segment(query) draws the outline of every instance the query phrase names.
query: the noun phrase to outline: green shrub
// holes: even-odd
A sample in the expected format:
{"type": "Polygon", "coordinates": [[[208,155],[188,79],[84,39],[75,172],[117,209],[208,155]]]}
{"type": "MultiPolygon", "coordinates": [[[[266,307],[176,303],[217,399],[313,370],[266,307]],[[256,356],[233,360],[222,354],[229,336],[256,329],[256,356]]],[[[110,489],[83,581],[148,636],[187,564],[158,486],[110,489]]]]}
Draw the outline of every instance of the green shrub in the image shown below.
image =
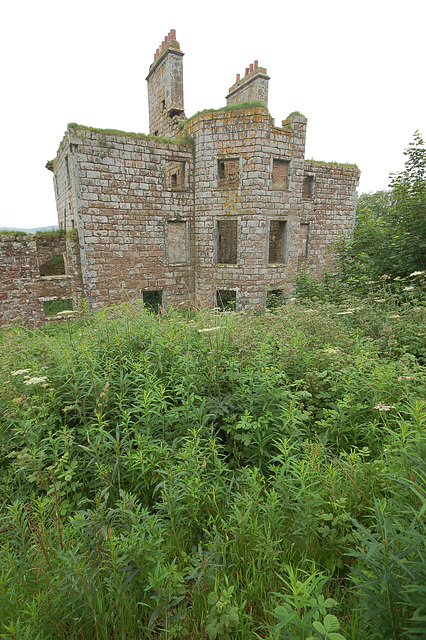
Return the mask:
{"type": "Polygon", "coordinates": [[[0,331],[0,413],[2,417],[0,479],[0,634],[7,638],[174,638],[233,637],[237,638],[344,637],[363,640],[378,632],[371,614],[374,597],[380,605],[381,624],[410,638],[421,637],[424,545],[425,371],[420,337],[424,330],[424,305],[388,291],[388,280],[382,282],[384,301],[344,299],[342,304],[323,300],[283,305],[266,314],[204,312],[186,317],[168,308],[167,314],[151,314],[140,300],[36,331],[11,326],[0,331]],[[392,608],[380,588],[385,576],[390,583],[392,608]],[[389,543],[385,557],[381,535],[385,530],[389,543]],[[399,615],[395,624],[388,621],[392,610],[399,615]],[[388,575],[384,560],[394,563],[388,575]]]}

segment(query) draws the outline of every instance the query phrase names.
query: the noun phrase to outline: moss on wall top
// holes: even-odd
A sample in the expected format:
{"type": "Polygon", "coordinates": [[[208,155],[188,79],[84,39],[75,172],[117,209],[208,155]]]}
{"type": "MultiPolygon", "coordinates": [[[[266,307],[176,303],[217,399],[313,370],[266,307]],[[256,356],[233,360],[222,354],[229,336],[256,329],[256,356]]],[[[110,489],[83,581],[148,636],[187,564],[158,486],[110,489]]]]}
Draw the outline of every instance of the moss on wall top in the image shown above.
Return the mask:
{"type": "Polygon", "coordinates": [[[69,123],[67,126],[68,130],[75,130],[93,132],[108,135],[118,136],[131,138],[152,140],[158,142],[170,143],[179,145],[180,144],[187,145],[188,141],[183,137],[175,138],[161,137],[149,134],[121,131],[123,130],[110,129],[106,129],[91,127],[74,123],[69,123]]]}
{"type": "Polygon", "coordinates": [[[12,230],[0,229],[0,235],[5,236],[3,235],[12,236],[28,236],[32,234],[30,234],[24,231],[18,231],[12,230]]]}
{"type": "Polygon", "coordinates": [[[229,111],[235,111],[249,109],[259,107],[269,111],[265,103],[260,101],[247,101],[239,104],[227,105],[223,107],[216,109],[205,109],[195,113],[195,114],[188,118],[184,121],[180,123],[179,127],[183,128],[190,122],[200,115],[211,113],[217,113],[229,111]]]}
{"type": "Polygon", "coordinates": [[[294,111],[290,113],[285,120],[289,119],[291,117],[295,116],[299,116],[303,118],[307,119],[305,115],[298,111],[294,111]]]}
{"type": "Polygon", "coordinates": [[[311,164],[318,165],[331,166],[346,167],[360,171],[358,166],[356,164],[352,163],[344,163],[333,161],[322,161],[311,159],[305,159],[305,164],[311,164]]]}

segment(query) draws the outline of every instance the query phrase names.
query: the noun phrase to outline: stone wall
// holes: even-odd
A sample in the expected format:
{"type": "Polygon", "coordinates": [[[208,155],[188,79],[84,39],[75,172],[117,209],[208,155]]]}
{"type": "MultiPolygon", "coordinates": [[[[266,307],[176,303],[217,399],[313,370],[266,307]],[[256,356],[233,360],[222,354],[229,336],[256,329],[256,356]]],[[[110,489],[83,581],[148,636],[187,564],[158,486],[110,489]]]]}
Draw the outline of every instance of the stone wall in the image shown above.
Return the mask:
{"type": "Polygon", "coordinates": [[[331,265],[333,258],[333,250],[335,242],[344,238],[348,238],[352,232],[355,220],[357,197],[356,189],[359,179],[359,169],[354,165],[347,165],[310,161],[305,161],[304,166],[305,176],[312,177],[313,198],[303,199],[303,207],[302,222],[309,223],[308,254],[307,265],[316,276],[320,277],[323,271],[331,265]]]}
{"type": "MultiPolygon", "coordinates": [[[[40,326],[47,320],[44,311],[44,302],[50,300],[58,300],[71,299],[74,305],[78,305],[80,289],[78,275],[75,270],[70,274],[47,276],[40,275],[42,265],[48,260],[66,252],[66,241],[64,235],[37,236],[10,234],[0,235],[0,271],[2,275],[0,282],[0,325],[16,322],[40,326]]],[[[71,239],[69,245],[69,253],[77,255],[71,239]]]]}
{"type": "Polygon", "coordinates": [[[277,128],[266,107],[255,106],[200,113],[186,123],[186,133],[192,144],[160,140],[154,137],[98,130],[74,126],[68,130],[54,164],[58,189],[58,212],[60,221],[77,227],[84,296],[94,309],[156,291],[165,306],[215,306],[219,290],[234,293],[237,309],[263,307],[269,291],[291,292],[297,269],[306,265],[319,275],[329,263],[333,244],[340,235],[350,233],[354,221],[356,188],[359,172],[356,167],[304,161],[307,119],[295,112],[277,128]]]}
{"type": "Polygon", "coordinates": [[[295,272],[298,267],[300,223],[302,208],[303,164],[307,120],[301,116],[293,116],[285,128],[275,128],[267,109],[258,107],[239,110],[223,111],[201,114],[189,122],[188,131],[195,141],[195,261],[197,266],[195,298],[203,306],[215,305],[217,290],[236,290],[237,309],[263,307],[268,290],[290,291],[295,272]],[[218,262],[218,248],[220,221],[235,220],[237,228],[236,264],[222,264],[218,262]],[[269,257],[270,225],[275,222],[282,222],[281,229],[285,228],[280,263],[269,257]],[[219,171],[220,164],[230,159],[239,159],[239,180],[231,187],[221,187],[219,171]],[[288,163],[287,181],[275,183],[273,179],[274,161],[288,163]]]}
{"type": "Polygon", "coordinates": [[[82,128],[72,128],[64,139],[55,164],[60,179],[59,218],[65,220],[65,209],[69,201],[76,203],[75,225],[78,229],[84,294],[93,308],[98,308],[110,303],[143,296],[144,291],[158,290],[163,292],[163,301],[178,305],[191,303],[194,289],[194,268],[191,249],[194,210],[193,203],[193,164],[191,147],[176,143],[166,143],[151,137],[104,132],[82,128]],[[169,234],[177,233],[177,227],[168,227],[171,222],[185,223],[179,230],[179,243],[185,243],[184,259],[177,263],[176,240],[172,238],[170,253],[168,247],[169,234]],[[64,169],[65,159],[71,157],[71,144],[74,149],[68,186],[64,169]],[[179,173],[175,182],[170,179],[173,172],[179,173]],[[73,192],[68,198],[63,195],[64,190],[73,192]]]}

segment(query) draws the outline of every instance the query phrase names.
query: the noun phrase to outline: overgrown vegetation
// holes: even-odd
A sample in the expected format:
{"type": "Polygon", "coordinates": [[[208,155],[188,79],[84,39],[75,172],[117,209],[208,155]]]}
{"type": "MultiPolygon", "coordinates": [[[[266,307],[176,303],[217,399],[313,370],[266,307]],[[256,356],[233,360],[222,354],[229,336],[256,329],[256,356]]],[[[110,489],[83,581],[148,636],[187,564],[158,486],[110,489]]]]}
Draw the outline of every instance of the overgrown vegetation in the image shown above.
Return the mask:
{"type": "Polygon", "coordinates": [[[280,638],[383,638],[385,629],[396,638],[420,638],[425,629],[423,591],[426,554],[425,543],[425,372],[420,341],[424,342],[425,310],[423,297],[404,303],[391,294],[379,307],[372,299],[351,313],[338,305],[292,304],[255,317],[236,313],[155,316],[140,305],[119,307],[36,332],[15,327],[1,332],[1,522],[0,624],[3,638],[280,638]]]}
{"type": "MultiPolygon", "coordinates": [[[[126,132],[121,130],[96,128],[75,123],[68,123],[67,128],[76,131],[85,131],[98,133],[106,135],[131,138],[154,140],[158,142],[163,142],[168,144],[185,145],[189,145],[190,141],[187,136],[184,135],[178,138],[173,138],[162,136],[157,136],[149,134],[130,132],[126,132]]],[[[105,146],[106,143],[104,139],[103,144],[101,140],[101,146],[105,146]]]]}
{"type": "Polygon", "coordinates": [[[73,305],[71,299],[58,299],[54,300],[44,301],[43,306],[45,315],[48,316],[54,315],[63,311],[73,311],[73,305]]]}
{"type": "Polygon", "coordinates": [[[405,152],[406,158],[405,169],[399,174],[392,176],[389,191],[361,195],[357,211],[357,223],[353,241],[340,249],[340,267],[342,279],[352,277],[361,283],[387,274],[393,277],[405,277],[415,271],[426,269],[426,151],[425,144],[420,134],[416,132],[414,139],[405,152]]]}
{"type": "Polygon", "coordinates": [[[267,110],[267,106],[264,102],[260,101],[246,101],[246,102],[228,105],[217,109],[209,108],[196,112],[195,114],[188,118],[179,125],[184,129],[188,123],[197,117],[201,115],[218,113],[230,111],[236,111],[259,107],[263,108],[267,110]]]}
{"type": "Polygon", "coordinates": [[[57,228],[59,229],[53,229],[36,231],[34,235],[38,237],[51,236],[65,236],[65,230],[61,228],[57,228]]]}
{"type": "Polygon", "coordinates": [[[328,165],[336,166],[340,166],[353,167],[358,169],[357,165],[353,163],[346,163],[334,161],[330,161],[316,160],[312,158],[305,161],[309,163],[309,164],[328,165]]]}
{"type": "Polygon", "coordinates": [[[29,235],[28,233],[23,231],[13,230],[0,229],[0,235],[15,236],[25,236],[29,235]]]}
{"type": "Polygon", "coordinates": [[[391,177],[390,190],[361,195],[358,202],[356,224],[352,240],[337,245],[337,258],[332,272],[326,272],[320,283],[306,271],[300,273],[296,285],[297,295],[302,298],[340,302],[349,295],[361,298],[375,294],[378,302],[393,293],[404,303],[416,298],[424,289],[424,272],[426,268],[426,147],[421,135],[416,131],[413,141],[405,152],[406,160],[404,171],[391,177]]]}
{"type": "Polygon", "coordinates": [[[298,111],[293,111],[287,116],[287,120],[288,119],[293,116],[299,116],[305,118],[307,117],[305,115],[298,111]]]}
{"type": "Polygon", "coordinates": [[[0,235],[21,236],[26,236],[30,238],[48,236],[60,236],[65,234],[65,231],[62,229],[55,229],[39,230],[35,232],[31,231],[14,230],[0,229],[0,235]]]}
{"type": "MultiPolygon", "coordinates": [[[[286,304],[278,291],[269,294],[270,309],[259,315],[206,312],[185,316],[171,311],[155,315],[141,302],[109,308],[92,316],[82,309],[80,319],[34,331],[13,326],[0,331],[0,451],[0,638],[51,640],[138,640],[159,638],[301,640],[420,640],[426,636],[426,321],[425,274],[423,270],[382,273],[367,281],[354,260],[318,283],[307,272],[299,276],[295,293],[300,301],[286,304]]],[[[342,249],[343,258],[355,250],[355,243],[342,249]]],[[[370,251],[366,264],[374,264],[375,254],[370,251]]]]}

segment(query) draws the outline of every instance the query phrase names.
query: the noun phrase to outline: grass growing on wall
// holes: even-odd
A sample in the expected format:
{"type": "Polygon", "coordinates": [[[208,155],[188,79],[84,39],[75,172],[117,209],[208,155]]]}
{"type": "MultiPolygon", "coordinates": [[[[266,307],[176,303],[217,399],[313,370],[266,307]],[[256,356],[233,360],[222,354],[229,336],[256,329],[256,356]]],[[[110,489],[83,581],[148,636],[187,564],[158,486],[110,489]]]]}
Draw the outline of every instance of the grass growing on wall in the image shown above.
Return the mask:
{"type": "Polygon", "coordinates": [[[201,115],[208,114],[213,114],[230,111],[236,111],[254,108],[259,107],[263,108],[267,110],[267,106],[264,102],[258,101],[246,101],[246,102],[235,104],[229,105],[216,109],[205,109],[197,112],[184,121],[178,125],[183,128],[190,122],[194,119],[201,115]]]}
{"type": "Polygon", "coordinates": [[[426,423],[424,339],[426,312],[421,288],[408,299],[388,292],[355,301],[346,297],[338,304],[308,300],[256,315],[204,312],[187,317],[173,312],[160,316],[147,312],[142,303],[108,308],[100,313],[36,332],[17,327],[0,331],[0,445],[2,456],[0,471],[0,637],[7,638],[67,639],[256,638],[273,640],[293,638],[368,639],[425,637],[425,587],[426,423]]]}
{"type": "Polygon", "coordinates": [[[26,236],[30,235],[26,232],[22,231],[16,231],[0,229],[0,235],[9,236],[26,236]]]}
{"type": "MultiPolygon", "coordinates": [[[[149,134],[130,132],[112,129],[104,129],[81,125],[74,123],[68,123],[68,129],[79,131],[84,131],[97,133],[106,135],[131,138],[145,140],[151,140],[168,144],[183,145],[187,145],[188,141],[184,136],[176,138],[172,138],[163,136],[157,136],[149,134]]],[[[100,146],[105,146],[105,140],[103,145],[100,146]]]]}

